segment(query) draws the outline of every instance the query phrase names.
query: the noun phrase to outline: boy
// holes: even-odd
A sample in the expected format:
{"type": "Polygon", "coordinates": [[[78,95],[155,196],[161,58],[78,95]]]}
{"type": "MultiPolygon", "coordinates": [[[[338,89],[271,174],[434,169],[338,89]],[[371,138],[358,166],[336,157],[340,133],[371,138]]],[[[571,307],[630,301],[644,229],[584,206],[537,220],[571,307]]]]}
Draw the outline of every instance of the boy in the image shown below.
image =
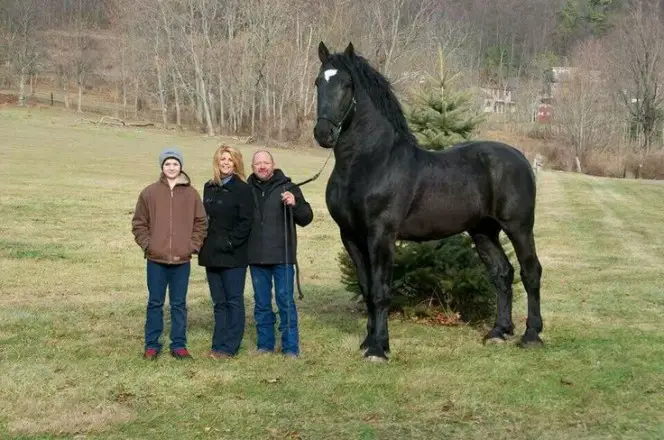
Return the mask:
{"type": "Polygon", "coordinates": [[[183,170],[183,156],[178,148],[165,148],[158,157],[161,173],[159,180],[148,186],[140,193],[132,221],[132,231],[136,242],[141,248],[147,261],[147,286],[149,295],[146,312],[144,358],[150,360],[156,359],[163,347],[159,341],[163,328],[163,308],[167,286],[168,287],[171,317],[170,354],[177,359],[190,359],[191,357],[186,347],[186,323],[187,319],[186,298],[189,280],[191,255],[199,251],[207,232],[207,218],[202,200],[196,189],[191,186],[189,177],[183,170]]]}

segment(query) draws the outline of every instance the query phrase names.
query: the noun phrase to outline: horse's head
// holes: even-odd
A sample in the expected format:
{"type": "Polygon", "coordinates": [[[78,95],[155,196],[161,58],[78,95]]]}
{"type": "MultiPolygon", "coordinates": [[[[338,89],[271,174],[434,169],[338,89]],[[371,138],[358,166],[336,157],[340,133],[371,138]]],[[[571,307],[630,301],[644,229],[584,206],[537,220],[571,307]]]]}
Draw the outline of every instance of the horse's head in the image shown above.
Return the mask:
{"type": "MultiPolygon", "coordinates": [[[[351,119],[355,107],[354,86],[350,73],[331,62],[330,52],[322,41],[319,45],[318,52],[321,65],[315,84],[317,88],[317,120],[314,130],[314,136],[319,145],[325,148],[333,148],[336,144],[343,128],[351,119]]],[[[351,42],[345,50],[345,56],[354,57],[354,49],[351,42]]]]}

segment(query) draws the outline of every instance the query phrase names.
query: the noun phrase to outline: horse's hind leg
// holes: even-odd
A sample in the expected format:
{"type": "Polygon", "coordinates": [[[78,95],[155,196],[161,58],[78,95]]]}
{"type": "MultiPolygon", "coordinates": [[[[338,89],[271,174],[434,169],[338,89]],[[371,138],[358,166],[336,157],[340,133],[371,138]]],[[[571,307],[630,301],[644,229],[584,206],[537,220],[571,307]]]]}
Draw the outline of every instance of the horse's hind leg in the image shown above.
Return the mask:
{"type": "Polygon", "coordinates": [[[504,342],[506,338],[513,335],[514,326],[512,319],[512,287],[514,276],[514,269],[506,255],[499,241],[500,227],[496,224],[486,224],[483,228],[471,232],[471,236],[476,245],[476,249],[480,258],[487,268],[497,292],[497,317],[493,329],[486,334],[484,338],[485,342],[504,342]]]}
{"type": "Polygon", "coordinates": [[[513,230],[508,234],[513,244],[521,269],[520,273],[522,282],[527,293],[528,303],[528,314],[526,324],[526,330],[519,345],[523,347],[532,347],[541,346],[543,343],[539,336],[543,326],[540,310],[540,283],[542,272],[542,268],[537,256],[532,228],[530,227],[515,231],[513,230]]]}

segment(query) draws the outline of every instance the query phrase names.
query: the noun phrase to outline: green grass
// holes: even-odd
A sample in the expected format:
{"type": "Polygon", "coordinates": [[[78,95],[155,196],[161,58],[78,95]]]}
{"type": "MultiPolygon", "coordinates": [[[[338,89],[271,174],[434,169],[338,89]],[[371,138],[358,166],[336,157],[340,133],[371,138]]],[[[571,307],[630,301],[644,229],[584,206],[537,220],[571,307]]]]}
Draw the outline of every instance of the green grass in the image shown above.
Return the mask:
{"type": "MultiPolygon", "coordinates": [[[[553,172],[540,174],[536,231],[537,247],[544,270],[542,285],[545,348],[526,352],[512,344],[483,347],[479,330],[469,327],[433,327],[395,320],[390,323],[392,353],[390,363],[378,365],[364,362],[358,349],[366,323],[341,287],[336,259],[340,246],[337,230],[326,211],[323,195],[329,164],[320,179],[303,188],[315,211],[314,224],[299,231],[301,271],[305,299],[299,302],[303,357],[296,361],[256,356],[250,282],[246,287],[247,328],[240,357],[229,362],[215,362],[204,357],[211,341],[212,309],[202,267],[192,266],[188,336],[194,362],[178,362],[166,355],[153,364],[140,359],[146,296],[144,259],[130,232],[130,219],[139,191],[158,176],[157,154],[164,145],[177,144],[183,148],[185,167],[199,191],[210,174],[210,161],[219,138],[77,124],[75,115],[44,109],[0,109],[2,189],[0,199],[0,438],[85,438],[362,439],[443,438],[480,439],[647,439],[664,437],[664,211],[664,183],[614,180],[553,172]]],[[[312,176],[325,161],[326,151],[320,150],[275,150],[276,161],[297,181],[312,176]]],[[[525,329],[525,300],[521,286],[515,291],[514,319],[519,333],[525,329]]],[[[256,146],[239,145],[248,160],[256,146]]]]}

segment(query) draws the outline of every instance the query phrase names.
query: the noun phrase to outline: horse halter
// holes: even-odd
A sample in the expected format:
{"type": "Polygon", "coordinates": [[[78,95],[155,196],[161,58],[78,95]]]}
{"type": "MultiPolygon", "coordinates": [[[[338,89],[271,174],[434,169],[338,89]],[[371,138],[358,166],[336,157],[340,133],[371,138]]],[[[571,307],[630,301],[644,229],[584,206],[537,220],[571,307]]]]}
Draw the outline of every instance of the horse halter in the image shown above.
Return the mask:
{"type": "Polygon", "coordinates": [[[355,108],[356,104],[356,100],[353,94],[352,99],[341,119],[338,123],[328,118],[323,116],[316,119],[319,120],[325,120],[331,123],[334,127],[333,131],[335,140],[340,136],[341,130],[343,126],[347,121],[350,115],[355,108]]]}

